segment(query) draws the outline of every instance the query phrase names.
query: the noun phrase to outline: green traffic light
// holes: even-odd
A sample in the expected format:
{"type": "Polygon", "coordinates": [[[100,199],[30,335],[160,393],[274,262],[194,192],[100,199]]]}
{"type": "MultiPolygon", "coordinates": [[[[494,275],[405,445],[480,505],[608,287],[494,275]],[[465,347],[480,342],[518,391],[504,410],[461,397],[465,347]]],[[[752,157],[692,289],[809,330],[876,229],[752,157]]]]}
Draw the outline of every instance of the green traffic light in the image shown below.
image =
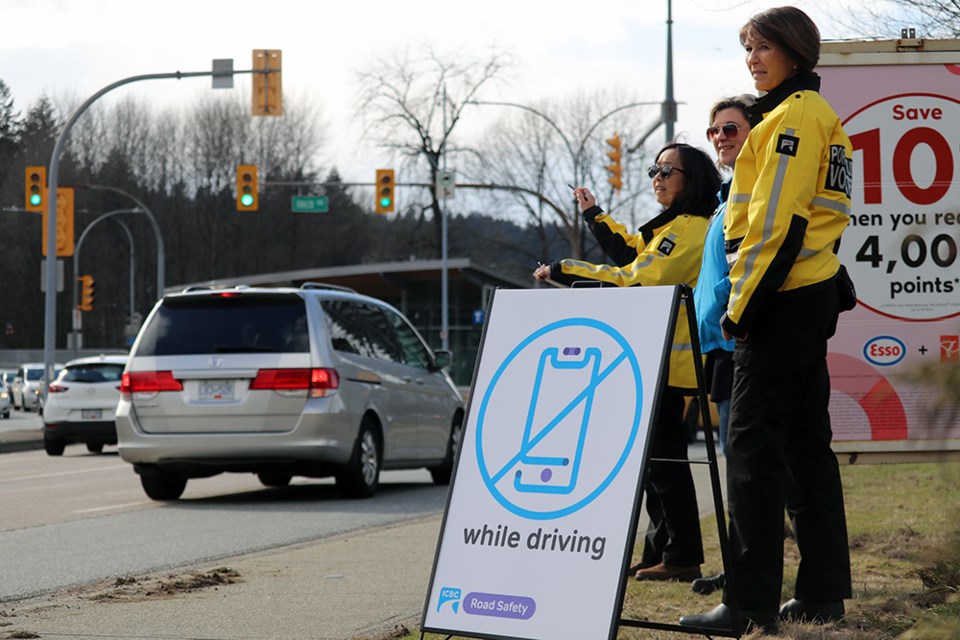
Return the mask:
{"type": "Polygon", "coordinates": [[[382,208],[386,208],[390,207],[391,203],[392,202],[390,198],[386,197],[382,197],[380,200],[380,205],[382,208]]]}
{"type": "Polygon", "coordinates": [[[41,196],[38,194],[31,194],[30,199],[30,204],[33,206],[37,206],[41,204],[41,196]]]}
{"type": "Polygon", "coordinates": [[[252,206],[254,200],[252,194],[243,194],[240,199],[241,204],[246,207],[252,206]]]}

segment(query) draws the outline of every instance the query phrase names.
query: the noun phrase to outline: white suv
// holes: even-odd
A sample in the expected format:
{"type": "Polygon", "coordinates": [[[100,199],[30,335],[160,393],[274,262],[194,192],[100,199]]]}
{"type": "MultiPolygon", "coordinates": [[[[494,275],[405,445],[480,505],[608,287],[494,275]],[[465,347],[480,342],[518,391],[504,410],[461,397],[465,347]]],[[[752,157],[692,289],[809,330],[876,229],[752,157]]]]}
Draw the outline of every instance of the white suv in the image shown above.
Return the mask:
{"type": "Polygon", "coordinates": [[[375,299],[320,285],[309,284],[296,288],[256,288],[202,289],[164,296],[148,316],[132,348],[122,381],[116,421],[120,457],[133,465],[148,496],[157,500],[178,500],[189,478],[207,477],[223,472],[253,472],[268,487],[286,486],[294,475],[313,477],[335,476],[338,487],[350,497],[368,497],[377,490],[381,469],[427,467],[436,483],[449,483],[460,438],[464,410],[461,395],[443,368],[450,362],[449,352],[432,352],[409,322],[393,307],[375,299]]]}

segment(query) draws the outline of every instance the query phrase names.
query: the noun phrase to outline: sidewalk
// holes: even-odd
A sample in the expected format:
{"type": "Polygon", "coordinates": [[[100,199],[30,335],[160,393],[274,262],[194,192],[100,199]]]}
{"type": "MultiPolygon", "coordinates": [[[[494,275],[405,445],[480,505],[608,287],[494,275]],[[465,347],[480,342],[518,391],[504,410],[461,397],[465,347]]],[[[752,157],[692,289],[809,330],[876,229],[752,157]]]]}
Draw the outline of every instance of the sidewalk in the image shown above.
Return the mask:
{"type": "Polygon", "coordinates": [[[247,639],[296,640],[342,640],[350,638],[384,638],[401,628],[415,630],[419,624],[441,520],[439,515],[421,521],[341,536],[275,551],[232,558],[206,565],[116,580],[3,605],[0,611],[6,637],[38,637],[46,639],[94,640],[144,638],[227,640],[247,639]]]}
{"type": "MultiPolygon", "coordinates": [[[[0,621],[5,637],[39,637],[45,640],[163,639],[248,640],[307,640],[384,639],[405,628],[415,632],[420,622],[442,518],[440,514],[412,522],[337,536],[294,546],[141,576],[131,576],[0,605],[0,621]]],[[[42,431],[0,432],[0,452],[42,448],[42,431]]],[[[702,516],[714,513],[707,465],[695,464],[693,470],[702,516]]],[[[702,442],[691,447],[691,458],[706,459],[702,442]]],[[[647,526],[645,516],[641,516],[639,532],[647,526]]]]}

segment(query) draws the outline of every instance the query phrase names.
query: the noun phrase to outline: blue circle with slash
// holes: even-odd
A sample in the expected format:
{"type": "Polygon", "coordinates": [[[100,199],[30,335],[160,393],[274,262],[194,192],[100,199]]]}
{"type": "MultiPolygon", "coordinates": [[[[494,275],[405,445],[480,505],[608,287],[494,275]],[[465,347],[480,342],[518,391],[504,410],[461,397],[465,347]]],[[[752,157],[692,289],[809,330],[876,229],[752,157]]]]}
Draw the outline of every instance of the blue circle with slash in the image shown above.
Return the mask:
{"type": "Polygon", "coordinates": [[[642,413],[643,395],[642,375],[636,355],[622,334],[609,325],[591,318],[570,318],[551,323],[536,331],[519,343],[508,355],[495,372],[485,393],[478,412],[476,439],[477,458],[481,477],[489,492],[501,506],[520,517],[536,520],[546,520],[564,517],[576,512],[589,504],[604,492],[620,472],[636,442],[642,413]],[[599,485],[587,495],[568,506],[550,511],[536,511],[514,504],[497,488],[487,467],[482,446],[482,439],[485,415],[492,395],[501,377],[519,355],[535,341],[553,331],[571,327],[586,327],[603,333],[619,345],[635,379],[636,401],[629,434],[623,452],[609,473],[599,485]]]}

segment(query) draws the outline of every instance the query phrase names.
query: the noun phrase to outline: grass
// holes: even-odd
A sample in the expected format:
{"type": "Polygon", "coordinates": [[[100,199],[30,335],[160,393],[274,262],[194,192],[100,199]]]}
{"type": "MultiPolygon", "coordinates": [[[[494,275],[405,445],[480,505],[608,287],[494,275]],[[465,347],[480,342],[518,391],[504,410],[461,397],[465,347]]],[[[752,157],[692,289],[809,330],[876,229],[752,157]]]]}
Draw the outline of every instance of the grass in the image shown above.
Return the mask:
{"type": "MultiPolygon", "coordinates": [[[[842,467],[853,577],[853,599],[846,602],[847,616],[842,622],[827,625],[783,624],[777,637],[792,640],[882,640],[895,637],[907,640],[943,640],[960,638],[960,490],[960,462],[931,462],[919,464],[891,464],[842,467]]],[[[623,618],[675,624],[680,615],[710,610],[719,602],[719,594],[704,597],[693,594],[687,584],[673,583],[658,584],[630,581],[624,601],[623,618]]],[[[706,576],[722,569],[715,519],[706,517],[702,523],[707,563],[702,567],[706,576]]],[[[799,556],[792,538],[785,541],[784,601],[791,597],[799,556]]],[[[653,639],[682,638],[685,634],[641,628],[621,627],[618,637],[623,640],[638,638],[653,639]]],[[[420,637],[419,629],[409,630],[402,627],[381,639],[412,640],[420,637]]],[[[439,640],[445,636],[427,634],[427,640],[439,640]]],[[[761,637],[759,632],[753,632],[745,638],[761,637]]]]}

